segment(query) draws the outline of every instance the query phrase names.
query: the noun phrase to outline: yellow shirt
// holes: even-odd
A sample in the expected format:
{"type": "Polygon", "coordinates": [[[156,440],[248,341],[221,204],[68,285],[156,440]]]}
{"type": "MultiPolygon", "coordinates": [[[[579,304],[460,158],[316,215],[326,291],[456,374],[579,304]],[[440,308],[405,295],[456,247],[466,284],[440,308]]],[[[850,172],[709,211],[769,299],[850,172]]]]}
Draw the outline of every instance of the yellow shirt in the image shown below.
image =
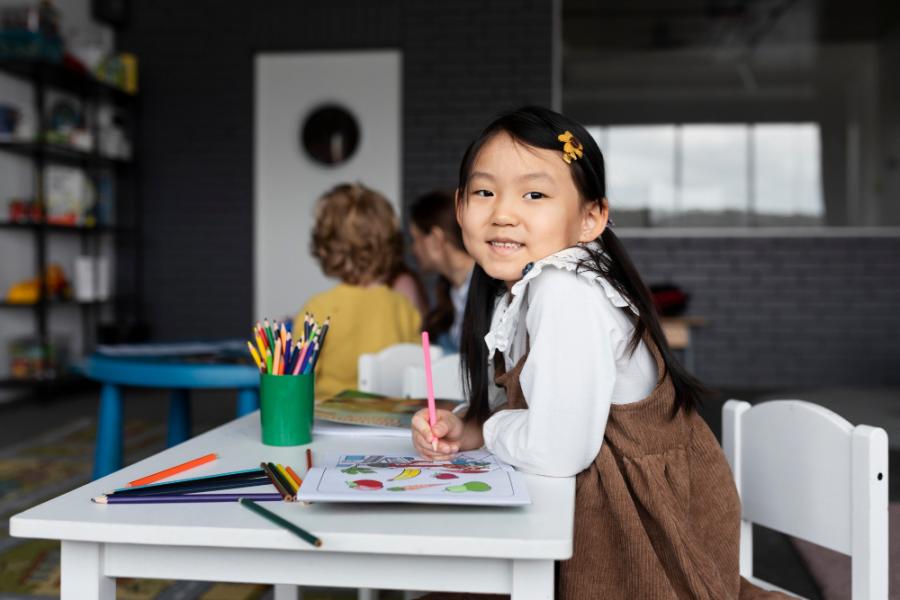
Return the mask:
{"type": "Polygon", "coordinates": [[[302,326],[304,314],[310,311],[321,324],[327,316],[332,318],[325,343],[316,366],[316,398],[329,398],[342,390],[357,388],[358,368],[358,357],[365,353],[375,353],[389,346],[400,343],[418,343],[420,338],[421,316],[407,298],[383,285],[365,287],[341,284],[330,290],[316,295],[309,299],[294,321],[296,332],[302,326]]]}

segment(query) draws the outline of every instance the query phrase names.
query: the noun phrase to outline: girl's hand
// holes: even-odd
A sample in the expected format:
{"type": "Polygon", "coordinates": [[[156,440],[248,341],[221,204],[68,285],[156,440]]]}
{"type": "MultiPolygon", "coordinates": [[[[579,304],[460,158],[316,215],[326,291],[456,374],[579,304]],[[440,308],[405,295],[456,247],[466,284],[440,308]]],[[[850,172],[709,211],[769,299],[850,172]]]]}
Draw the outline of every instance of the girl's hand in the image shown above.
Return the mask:
{"type": "Polygon", "coordinates": [[[411,427],[413,444],[417,451],[425,458],[431,460],[447,460],[460,450],[460,441],[464,432],[464,423],[458,416],[449,411],[441,409],[436,410],[436,422],[433,428],[429,425],[427,409],[422,409],[413,416],[411,427]],[[438,439],[436,452],[431,443],[434,438],[438,439]]]}

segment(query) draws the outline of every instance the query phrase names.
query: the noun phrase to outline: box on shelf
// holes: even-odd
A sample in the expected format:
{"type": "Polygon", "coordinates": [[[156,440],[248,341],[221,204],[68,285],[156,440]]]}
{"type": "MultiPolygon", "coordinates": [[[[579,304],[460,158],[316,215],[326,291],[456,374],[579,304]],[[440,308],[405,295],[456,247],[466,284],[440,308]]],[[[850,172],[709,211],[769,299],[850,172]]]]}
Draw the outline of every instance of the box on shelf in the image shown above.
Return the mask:
{"type": "Polygon", "coordinates": [[[56,377],[66,372],[68,366],[69,352],[69,340],[62,336],[55,336],[42,348],[39,339],[32,337],[24,337],[11,340],[8,345],[10,361],[10,377],[17,379],[48,379],[56,377]]]}

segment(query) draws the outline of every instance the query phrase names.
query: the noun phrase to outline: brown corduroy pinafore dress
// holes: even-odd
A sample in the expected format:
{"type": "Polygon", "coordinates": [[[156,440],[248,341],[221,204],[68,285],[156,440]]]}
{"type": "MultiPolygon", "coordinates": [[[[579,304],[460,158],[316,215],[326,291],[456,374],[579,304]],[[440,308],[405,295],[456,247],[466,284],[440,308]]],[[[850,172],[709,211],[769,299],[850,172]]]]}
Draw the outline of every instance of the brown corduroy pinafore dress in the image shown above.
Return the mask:
{"type": "MultiPolygon", "coordinates": [[[[656,360],[661,380],[649,396],[635,403],[611,405],[601,450],[591,465],[576,476],[573,558],[559,563],[556,599],[561,600],[666,600],[697,599],[706,600],[788,598],[784,594],[765,592],[739,576],[740,503],[729,466],[716,439],[698,413],[681,410],[673,416],[674,388],[654,343],[645,341],[656,360]]],[[[495,354],[495,382],[507,389],[507,409],[528,408],[518,381],[527,356],[527,352],[509,372],[505,372],[503,357],[495,354]]],[[[487,598],[479,594],[434,595],[426,598],[487,598]]]]}

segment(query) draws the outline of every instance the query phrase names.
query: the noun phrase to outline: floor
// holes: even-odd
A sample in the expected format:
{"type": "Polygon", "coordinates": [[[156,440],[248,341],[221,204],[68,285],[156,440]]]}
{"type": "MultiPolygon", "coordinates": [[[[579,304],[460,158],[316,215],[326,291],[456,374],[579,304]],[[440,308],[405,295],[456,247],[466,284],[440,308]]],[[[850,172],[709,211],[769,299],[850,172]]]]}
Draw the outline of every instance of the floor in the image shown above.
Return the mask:
{"type": "MultiPolygon", "coordinates": [[[[829,407],[853,422],[884,426],[895,445],[891,448],[890,501],[900,501],[900,394],[897,389],[832,390],[797,390],[774,393],[748,390],[731,390],[720,392],[701,409],[701,413],[718,436],[721,430],[721,405],[730,397],[756,402],[761,399],[784,398],[802,398],[829,407]]],[[[41,432],[69,423],[74,419],[95,414],[97,402],[97,391],[87,391],[54,398],[29,398],[0,405],[0,418],[4,446],[25,440],[41,432]]],[[[804,568],[792,546],[783,535],[756,526],[754,536],[755,575],[811,599],[820,598],[820,594],[804,568]]],[[[232,392],[202,391],[194,394],[193,409],[194,433],[202,431],[226,422],[234,417],[236,397],[232,392]]],[[[157,391],[135,390],[126,394],[125,417],[165,423],[169,399],[165,394],[157,391]]]]}

